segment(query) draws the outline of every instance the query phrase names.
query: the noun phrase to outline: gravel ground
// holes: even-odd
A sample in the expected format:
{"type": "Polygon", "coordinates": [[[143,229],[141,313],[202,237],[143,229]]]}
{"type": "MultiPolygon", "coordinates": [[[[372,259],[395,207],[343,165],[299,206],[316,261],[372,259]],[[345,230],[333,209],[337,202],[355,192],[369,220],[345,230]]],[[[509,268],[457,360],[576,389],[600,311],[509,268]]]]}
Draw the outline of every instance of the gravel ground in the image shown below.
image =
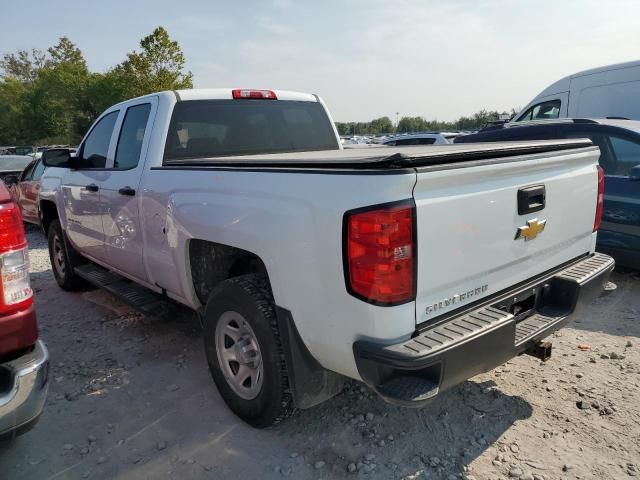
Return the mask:
{"type": "Polygon", "coordinates": [[[66,293],[57,288],[50,269],[45,240],[38,230],[30,228],[31,263],[41,334],[50,349],[52,364],[49,397],[40,422],[32,432],[0,446],[0,479],[83,478],[268,478],[325,479],[332,478],[473,479],[610,479],[640,476],[640,276],[635,273],[614,273],[617,291],[597,301],[583,318],[553,336],[554,355],[546,364],[526,355],[443,394],[425,409],[413,410],[391,407],[354,381],[344,392],[318,407],[297,414],[282,425],[268,430],[255,430],[240,422],[225,406],[209,376],[196,318],[186,310],[170,321],[143,317],[100,290],[66,293]]]}

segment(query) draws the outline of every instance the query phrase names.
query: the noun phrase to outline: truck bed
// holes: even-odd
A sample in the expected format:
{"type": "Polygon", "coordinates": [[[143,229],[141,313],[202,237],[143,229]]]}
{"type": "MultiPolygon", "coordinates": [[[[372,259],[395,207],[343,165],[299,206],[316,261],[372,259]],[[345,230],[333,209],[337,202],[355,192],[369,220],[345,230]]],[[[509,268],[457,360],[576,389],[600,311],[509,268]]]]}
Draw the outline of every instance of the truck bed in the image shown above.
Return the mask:
{"type": "Polygon", "coordinates": [[[165,160],[163,166],[170,167],[236,166],[241,167],[286,167],[293,168],[384,169],[440,166],[453,163],[490,161],[492,163],[508,158],[513,161],[512,157],[572,149],[586,148],[593,145],[589,139],[572,139],[570,140],[558,140],[452,145],[405,147],[380,147],[271,154],[165,160]]]}

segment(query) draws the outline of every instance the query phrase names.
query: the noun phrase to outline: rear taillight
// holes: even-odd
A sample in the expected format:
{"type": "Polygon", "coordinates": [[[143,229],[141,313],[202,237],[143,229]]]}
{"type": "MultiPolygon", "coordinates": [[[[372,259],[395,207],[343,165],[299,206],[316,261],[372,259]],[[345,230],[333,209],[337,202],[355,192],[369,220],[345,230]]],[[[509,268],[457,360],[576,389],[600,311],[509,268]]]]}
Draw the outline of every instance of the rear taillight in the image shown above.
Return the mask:
{"type": "Polygon", "coordinates": [[[387,306],[409,302],[415,299],[416,244],[415,239],[415,206],[413,201],[405,201],[346,212],[344,219],[344,251],[345,277],[348,291],[354,296],[373,304],[387,306]]]}
{"type": "Polygon", "coordinates": [[[277,96],[273,91],[269,90],[238,89],[232,90],[232,95],[233,99],[266,99],[277,100],[277,96]]]}
{"type": "Polygon", "coordinates": [[[31,305],[33,292],[30,286],[28,252],[20,210],[14,203],[0,204],[0,313],[18,311],[31,305]]]}
{"type": "Polygon", "coordinates": [[[598,178],[597,182],[598,188],[596,212],[595,216],[594,225],[593,231],[596,232],[599,228],[601,221],[603,213],[604,193],[605,180],[604,177],[604,172],[603,167],[597,166],[598,178]]]}

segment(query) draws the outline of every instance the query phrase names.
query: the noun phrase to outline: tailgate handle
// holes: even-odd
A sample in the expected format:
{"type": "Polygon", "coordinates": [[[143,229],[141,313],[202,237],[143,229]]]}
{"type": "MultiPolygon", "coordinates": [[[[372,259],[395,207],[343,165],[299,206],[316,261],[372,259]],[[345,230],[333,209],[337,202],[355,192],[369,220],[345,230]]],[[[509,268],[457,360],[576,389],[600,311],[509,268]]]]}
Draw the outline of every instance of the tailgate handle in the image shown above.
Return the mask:
{"type": "Polygon", "coordinates": [[[544,185],[537,185],[535,186],[525,187],[518,190],[518,214],[521,215],[539,211],[545,209],[545,198],[546,194],[544,185]]]}

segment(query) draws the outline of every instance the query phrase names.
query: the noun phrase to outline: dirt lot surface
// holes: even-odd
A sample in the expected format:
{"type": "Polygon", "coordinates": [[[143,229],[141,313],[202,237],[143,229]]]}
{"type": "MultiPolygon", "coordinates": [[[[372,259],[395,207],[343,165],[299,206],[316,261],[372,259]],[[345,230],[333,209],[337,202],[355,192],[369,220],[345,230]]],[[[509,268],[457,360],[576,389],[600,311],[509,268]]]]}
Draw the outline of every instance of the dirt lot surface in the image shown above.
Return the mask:
{"type": "Polygon", "coordinates": [[[428,408],[413,410],[392,407],[353,381],[342,394],[316,408],[298,413],[279,427],[257,431],[242,423],[226,408],[207,371],[197,319],[186,311],[170,321],[142,317],[99,290],[65,293],[56,286],[50,269],[45,239],[36,229],[30,229],[31,261],[41,335],[50,349],[52,364],[49,398],[40,422],[33,431],[0,446],[0,479],[148,478],[293,478],[297,479],[350,478],[588,479],[630,478],[640,474],[640,277],[633,273],[614,273],[617,291],[597,301],[585,316],[553,337],[554,356],[545,363],[524,355],[489,373],[477,377],[435,400],[428,408]]]}

